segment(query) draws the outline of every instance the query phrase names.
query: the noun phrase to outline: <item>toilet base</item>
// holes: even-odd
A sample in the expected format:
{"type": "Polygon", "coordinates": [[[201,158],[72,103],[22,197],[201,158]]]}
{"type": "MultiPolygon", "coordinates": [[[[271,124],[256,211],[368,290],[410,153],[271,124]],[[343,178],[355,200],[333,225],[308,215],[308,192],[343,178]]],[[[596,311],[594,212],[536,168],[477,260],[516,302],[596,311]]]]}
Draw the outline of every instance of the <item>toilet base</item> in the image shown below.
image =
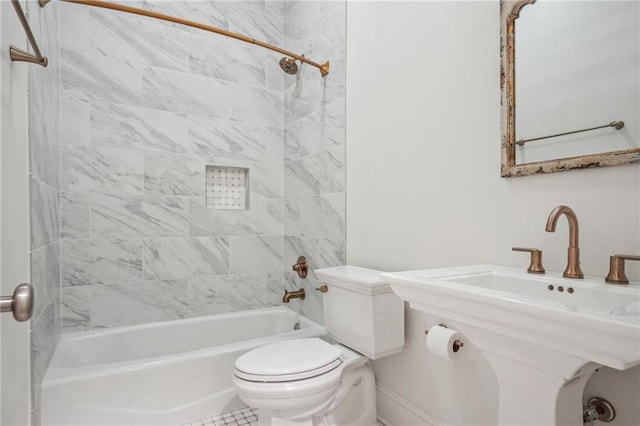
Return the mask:
{"type": "Polygon", "coordinates": [[[375,376],[370,366],[365,364],[348,373],[341,381],[340,388],[332,402],[319,415],[298,420],[292,420],[284,417],[276,410],[259,409],[259,426],[343,426],[352,425],[373,426],[377,425],[375,382],[375,376]]]}

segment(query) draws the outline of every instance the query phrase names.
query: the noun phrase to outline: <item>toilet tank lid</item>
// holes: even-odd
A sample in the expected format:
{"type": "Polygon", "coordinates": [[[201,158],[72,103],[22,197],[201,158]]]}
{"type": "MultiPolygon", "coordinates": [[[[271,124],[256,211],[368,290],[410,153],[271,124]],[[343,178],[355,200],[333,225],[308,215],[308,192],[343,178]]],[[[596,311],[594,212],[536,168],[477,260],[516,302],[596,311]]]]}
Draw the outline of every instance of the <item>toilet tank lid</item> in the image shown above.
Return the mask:
{"type": "Polygon", "coordinates": [[[323,283],[333,285],[365,294],[373,295],[393,292],[388,282],[380,277],[382,271],[348,265],[334,267],[317,269],[315,271],[316,275],[323,283]]]}

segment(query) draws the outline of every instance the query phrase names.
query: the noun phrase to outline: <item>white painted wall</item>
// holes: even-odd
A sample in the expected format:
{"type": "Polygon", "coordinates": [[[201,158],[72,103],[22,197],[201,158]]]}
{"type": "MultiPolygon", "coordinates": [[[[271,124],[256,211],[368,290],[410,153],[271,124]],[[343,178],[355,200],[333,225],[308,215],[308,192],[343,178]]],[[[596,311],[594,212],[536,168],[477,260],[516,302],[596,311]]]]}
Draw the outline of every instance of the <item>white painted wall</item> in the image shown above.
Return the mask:
{"type": "MultiPolygon", "coordinates": [[[[527,254],[511,252],[511,246],[528,246],[542,248],[545,267],[552,272],[565,269],[569,229],[562,218],[554,235],[543,231],[548,214],[556,205],[567,204],[576,211],[580,224],[581,263],[585,274],[603,277],[607,273],[609,255],[616,253],[640,253],[640,168],[634,165],[507,179],[500,179],[500,131],[499,2],[349,2],[347,17],[347,263],[385,270],[417,269],[487,262],[527,267],[527,254]]],[[[422,412],[422,419],[455,424],[495,424],[496,383],[486,361],[470,347],[466,358],[454,366],[435,359],[423,347],[423,329],[438,320],[407,310],[407,346],[403,353],[375,362],[378,382],[422,412]]],[[[639,279],[637,264],[626,267],[631,279],[639,279]]]]}

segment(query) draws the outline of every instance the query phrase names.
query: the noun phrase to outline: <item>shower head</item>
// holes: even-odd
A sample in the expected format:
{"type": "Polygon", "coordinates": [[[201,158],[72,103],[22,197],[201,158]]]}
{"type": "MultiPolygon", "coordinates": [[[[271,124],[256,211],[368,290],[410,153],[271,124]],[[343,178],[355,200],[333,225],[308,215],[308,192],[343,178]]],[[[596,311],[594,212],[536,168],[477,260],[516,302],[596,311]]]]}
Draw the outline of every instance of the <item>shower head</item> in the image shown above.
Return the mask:
{"type": "Polygon", "coordinates": [[[279,64],[282,70],[288,74],[294,75],[297,74],[298,70],[298,65],[296,64],[296,60],[293,58],[291,58],[284,57],[280,60],[279,64]]]}

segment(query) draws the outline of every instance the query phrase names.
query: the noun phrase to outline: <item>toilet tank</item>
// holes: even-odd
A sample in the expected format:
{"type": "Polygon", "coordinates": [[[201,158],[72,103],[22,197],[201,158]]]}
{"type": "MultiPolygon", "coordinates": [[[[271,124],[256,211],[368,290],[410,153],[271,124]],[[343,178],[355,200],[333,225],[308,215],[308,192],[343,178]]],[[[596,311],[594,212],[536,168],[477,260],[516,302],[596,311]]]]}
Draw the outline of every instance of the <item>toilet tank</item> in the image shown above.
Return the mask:
{"type": "Polygon", "coordinates": [[[316,275],[328,289],[323,295],[324,315],[324,324],[328,334],[338,342],[372,359],[376,359],[400,352],[404,344],[404,301],[394,294],[388,283],[380,278],[380,271],[347,265],[315,270],[316,275]]]}

